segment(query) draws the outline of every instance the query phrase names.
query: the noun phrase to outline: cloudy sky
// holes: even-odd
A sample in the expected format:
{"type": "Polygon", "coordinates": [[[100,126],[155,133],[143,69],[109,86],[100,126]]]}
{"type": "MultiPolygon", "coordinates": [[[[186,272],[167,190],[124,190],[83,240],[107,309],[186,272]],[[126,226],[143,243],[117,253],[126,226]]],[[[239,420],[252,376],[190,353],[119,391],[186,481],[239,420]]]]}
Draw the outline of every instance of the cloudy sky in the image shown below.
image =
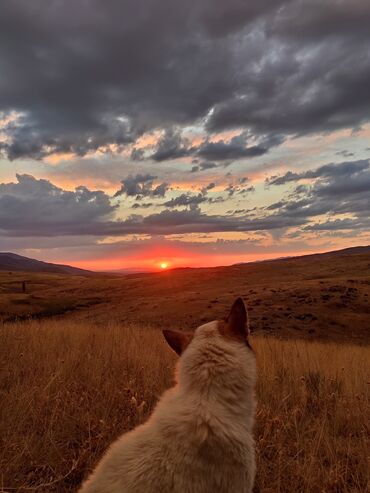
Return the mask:
{"type": "Polygon", "coordinates": [[[362,0],[2,0],[0,8],[0,251],[10,251],[44,260],[67,263],[93,269],[157,268],[162,261],[172,265],[217,265],[370,244],[370,1],[362,0]]]}

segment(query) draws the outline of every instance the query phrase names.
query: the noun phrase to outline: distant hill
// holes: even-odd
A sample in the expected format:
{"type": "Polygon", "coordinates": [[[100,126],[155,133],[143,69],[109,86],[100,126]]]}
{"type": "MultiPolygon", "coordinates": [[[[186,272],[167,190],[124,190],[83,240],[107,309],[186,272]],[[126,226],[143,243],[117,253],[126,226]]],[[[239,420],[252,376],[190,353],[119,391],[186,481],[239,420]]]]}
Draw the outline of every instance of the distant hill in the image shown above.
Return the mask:
{"type": "Polygon", "coordinates": [[[5,271],[43,272],[63,274],[76,275],[91,275],[94,273],[87,270],[81,269],[66,265],[49,263],[29,258],[9,252],[0,252],[0,270],[5,271]]]}
{"type": "Polygon", "coordinates": [[[346,248],[341,250],[331,251],[321,254],[322,255],[326,255],[324,254],[331,255],[338,255],[359,254],[365,254],[370,253],[370,245],[366,246],[359,246],[346,248]]]}
{"type": "Polygon", "coordinates": [[[11,254],[0,254],[0,269],[8,269],[0,272],[0,322],[64,315],[90,321],[104,325],[114,313],[114,320],[119,320],[122,324],[191,330],[208,321],[223,319],[235,298],[242,295],[249,309],[251,331],[256,334],[289,338],[321,339],[370,345],[370,247],[356,247],[349,250],[221,267],[167,269],[152,273],[134,273],[126,275],[91,273],[70,267],[47,264],[11,254]],[[7,275],[13,268],[16,260],[18,269],[28,270],[35,269],[34,275],[13,271],[13,275],[7,275]],[[52,276],[47,272],[69,272],[52,276]],[[27,283],[26,293],[21,284],[25,279],[27,283]],[[70,275],[71,271],[85,276],[70,275]]]}
{"type": "Polygon", "coordinates": [[[263,262],[269,263],[278,261],[299,260],[304,261],[309,259],[330,257],[334,257],[352,255],[362,255],[370,253],[370,245],[368,246],[362,246],[350,247],[343,249],[324,252],[301,255],[295,256],[279,257],[275,259],[270,259],[258,261],[263,262]]]}

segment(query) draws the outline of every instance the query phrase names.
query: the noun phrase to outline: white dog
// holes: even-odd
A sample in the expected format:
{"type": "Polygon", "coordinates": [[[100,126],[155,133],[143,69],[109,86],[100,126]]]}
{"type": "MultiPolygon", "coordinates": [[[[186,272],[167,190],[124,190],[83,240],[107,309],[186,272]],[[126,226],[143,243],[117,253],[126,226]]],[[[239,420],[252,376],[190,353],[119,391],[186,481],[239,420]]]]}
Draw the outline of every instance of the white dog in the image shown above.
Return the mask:
{"type": "Polygon", "coordinates": [[[255,456],[252,432],[255,408],[254,388],[256,377],[255,357],[248,343],[247,313],[242,298],[237,298],[226,320],[207,323],[197,328],[194,334],[165,330],[164,335],[170,346],[180,355],[177,367],[177,384],[163,395],[147,422],[119,438],[109,449],[91,476],[82,487],[81,493],[252,493],[255,471],[255,456]]]}

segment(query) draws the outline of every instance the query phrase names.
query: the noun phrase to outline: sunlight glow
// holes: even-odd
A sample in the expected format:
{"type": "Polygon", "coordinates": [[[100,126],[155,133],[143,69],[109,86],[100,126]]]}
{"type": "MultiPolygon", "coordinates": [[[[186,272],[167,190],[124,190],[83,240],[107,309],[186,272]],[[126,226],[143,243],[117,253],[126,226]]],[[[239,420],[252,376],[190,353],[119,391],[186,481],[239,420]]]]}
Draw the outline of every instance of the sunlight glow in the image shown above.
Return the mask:
{"type": "Polygon", "coordinates": [[[168,268],[168,263],[166,262],[161,262],[160,264],[160,268],[163,269],[164,269],[168,268]]]}

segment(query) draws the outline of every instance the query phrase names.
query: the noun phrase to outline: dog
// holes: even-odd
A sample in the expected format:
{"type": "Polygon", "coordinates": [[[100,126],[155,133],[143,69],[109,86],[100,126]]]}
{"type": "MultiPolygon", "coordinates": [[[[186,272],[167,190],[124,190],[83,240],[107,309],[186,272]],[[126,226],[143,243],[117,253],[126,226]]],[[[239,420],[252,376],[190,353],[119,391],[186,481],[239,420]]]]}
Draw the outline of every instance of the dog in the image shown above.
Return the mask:
{"type": "Polygon", "coordinates": [[[148,421],[120,437],[109,449],[90,477],[82,486],[79,493],[252,493],[255,473],[255,449],[252,431],[255,411],[254,389],[256,378],[256,366],[255,355],[248,341],[249,331],[247,312],[243,300],[238,297],[225,320],[213,321],[200,326],[192,333],[169,330],[162,330],[168,344],[180,357],[177,364],[175,386],[164,393],[148,421]]]}

